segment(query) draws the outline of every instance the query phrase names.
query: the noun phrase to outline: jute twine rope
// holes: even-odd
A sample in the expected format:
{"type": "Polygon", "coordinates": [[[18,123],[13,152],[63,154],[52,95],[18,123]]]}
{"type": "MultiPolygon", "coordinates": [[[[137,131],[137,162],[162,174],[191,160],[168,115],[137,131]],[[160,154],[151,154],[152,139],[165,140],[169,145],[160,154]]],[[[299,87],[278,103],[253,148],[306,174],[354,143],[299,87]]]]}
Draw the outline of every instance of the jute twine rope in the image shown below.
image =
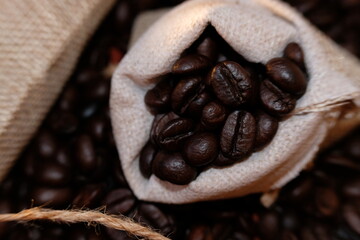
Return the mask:
{"type": "Polygon", "coordinates": [[[105,214],[98,211],[91,210],[87,211],[83,210],[54,210],[43,208],[37,207],[33,207],[35,208],[26,209],[18,213],[0,214],[0,222],[5,222],[16,221],[23,222],[37,220],[47,220],[62,223],[88,223],[89,225],[100,224],[106,227],[118,230],[124,231],[129,234],[145,239],[154,240],[170,240],[170,239],[153,230],[148,227],[143,226],[137,223],[132,219],[121,215],[120,216],[110,215],[105,214]]]}

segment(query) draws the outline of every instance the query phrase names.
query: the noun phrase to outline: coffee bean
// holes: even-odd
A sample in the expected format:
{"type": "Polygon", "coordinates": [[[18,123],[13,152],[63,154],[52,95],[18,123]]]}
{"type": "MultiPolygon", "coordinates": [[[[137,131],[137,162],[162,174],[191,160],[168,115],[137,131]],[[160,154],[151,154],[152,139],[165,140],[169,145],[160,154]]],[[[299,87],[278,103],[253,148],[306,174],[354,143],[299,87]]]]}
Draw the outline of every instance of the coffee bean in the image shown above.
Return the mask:
{"type": "Polygon", "coordinates": [[[276,133],[278,128],[278,124],[279,124],[277,119],[259,110],[255,116],[257,125],[256,137],[255,144],[255,148],[259,149],[266,145],[267,144],[272,140],[276,133]]]}
{"type": "Polygon", "coordinates": [[[295,235],[296,234],[290,231],[283,231],[281,234],[280,240],[299,240],[299,238],[295,235]]]}
{"type": "Polygon", "coordinates": [[[38,166],[36,170],[35,171],[35,177],[39,184],[46,186],[53,187],[63,187],[67,185],[72,179],[72,176],[71,169],[57,163],[49,162],[43,162],[42,164],[38,164],[38,166]]]}
{"type": "Polygon", "coordinates": [[[166,78],[158,83],[156,86],[148,91],[147,92],[144,99],[145,103],[149,109],[151,113],[155,114],[162,113],[163,113],[170,110],[171,104],[170,99],[171,101],[171,94],[174,88],[173,83],[171,80],[166,78]]]}
{"type": "Polygon", "coordinates": [[[222,152],[225,156],[239,160],[249,154],[253,148],[256,135],[256,123],[255,119],[249,112],[237,110],[230,114],[227,119],[221,133],[220,144],[222,152]]]}
{"type": "Polygon", "coordinates": [[[218,64],[213,68],[211,72],[209,81],[218,99],[227,105],[234,106],[239,106],[246,103],[250,102],[254,96],[255,84],[249,73],[242,67],[238,63],[230,61],[226,61],[218,64]]]}
{"type": "Polygon", "coordinates": [[[191,55],[187,55],[177,60],[172,67],[172,73],[177,74],[195,74],[200,73],[205,70],[210,68],[211,66],[211,60],[206,57],[202,55],[197,54],[193,54],[191,55]]]}
{"type": "Polygon", "coordinates": [[[179,81],[179,82],[174,89],[171,96],[171,103],[173,111],[179,114],[182,114],[186,112],[189,106],[201,93],[204,89],[204,85],[202,83],[202,78],[200,77],[188,77],[190,78],[185,78],[179,81]]]}
{"type": "Polygon", "coordinates": [[[66,206],[70,204],[72,198],[73,192],[74,191],[70,188],[72,187],[60,188],[37,187],[31,192],[31,196],[34,201],[34,204],[37,206],[45,205],[48,206],[57,207],[66,206]]]}
{"type": "Polygon", "coordinates": [[[89,135],[84,134],[79,136],[76,142],[75,147],[75,152],[77,163],[81,171],[86,172],[90,172],[96,169],[96,163],[97,162],[95,150],[93,141],[92,140],[89,135]]]}
{"type": "Polygon", "coordinates": [[[158,146],[160,145],[159,140],[159,136],[162,130],[166,125],[167,124],[172,120],[179,118],[179,116],[172,112],[165,114],[160,114],[155,116],[151,129],[150,135],[150,139],[153,144],[158,146]]]}
{"type": "Polygon", "coordinates": [[[90,121],[89,122],[87,126],[87,131],[95,141],[102,142],[105,140],[106,136],[106,131],[109,126],[110,128],[110,124],[107,120],[103,115],[97,115],[88,120],[90,121]]]}
{"type": "Polygon", "coordinates": [[[162,129],[158,137],[160,146],[170,151],[175,151],[181,148],[186,139],[193,135],[193,131],[194,125],[192,121],[192,120],[184,118],[178,118],[168,122],[162,129]]]}
{"type": "Polygon", "coordinates": [[[343,211],[343,216],[346,222],[351,228],[354,231],[358,234],[360,235],[360,215],[359,206],[356,206],[358,207],[348,204],[344,206],[343,211]]]}
{"type": "Polygon", "coordinates": [[[51,132],[44,130],[38,134],[36,143],[37,151],[40,157],[45,158],[49,158],[47,159],[54,157],[58,147],[58,145],[57,141],[51,132]]]}
{"type": "Polygon", "coordinates": [[[322,215],[327,216],[334,215],[337,210],[339,206],[340,202],[336,192],[333,189],[329,188],[318,188],[316,191],[315,200],[317,208],[322,215]]]}
{"type": "Polygon", "coordinates": [[[279,216],[276,212],[272,211],[268,211],[260,216],[259,229],[260,232],[265,239],[277,239],[278,234],[279,236],[280,226],[280,220],[279,216]]]}
{"type": "Polygon", "coordinates": [[[67,111],[55,111],[50,117],[50,125],[52,130],[59,134],[69,134],[74,133],[77,129],[78,125],[78,121],[77,117],[73,114],[67,111]]]}
{"type": "Polygon", "coordinates": [[[213,236],[212,235],[211,228],[210,230],[209,226],[203,225],[194,225],[190,230],[186,239],[187,240],[214,240],[213,236]]]}
{"type": "Polygon", "coordinates": [[[308,178],[302,177],[301,177],[290,183],[291,184],[288,189],[288,193],[286,196],[289,200],[295,203],[299,203],[303,202],[310,196],[313,191],[314,182],[312,178],[306,177],[308,178]]]}
{"type": "Polygon", "coordinates": [[[187,108],[186,115],[192,118],[199,118],[202,114],[203,109],[205,105],[209,103],[212,99],[212,97],[210,93],[205,90],[195,96],[195,98],[189,104],[187,108]]]}
{"type": "Polygon", "coordinates": [[[347,141],[345,144],[344,150],[346,155],[347,155],[355,160],[359,163],[360,161],[360,138],[358,135],[357,137],[353,137],[352,139],[347,141]]]}
{"type": "Polygon", "coordinates": [[[284,51],[284,57],[285,57],[291,60],[298,65],[301,69],[305,69],[304,59],[304,55],[302,50],[300,46],[296,43],[292,42],[287,45],[284,51]]]}
{"type": "Polygon", "coordinates": [[[205,56],[214,62],[217,58],[219,53],[219,49],[218,49],[216,41],[210,37],[206,37],[200,42],[196,49],[196,52],[201,55],[205,56]]]}
{"type": "Polygon", "coordinates": [[[102,78],[101,74],[97,71],[91,68],[86,68],[88,69],[84,69],[79,72],[76,77],[76,84],[80,85],[88,85],[97,81],[102,78]]]}
{"type": "Polygon", "coordinates": [[[168,153],[164,151],[160,151],[156,156],[154,160],[152,169],[154,174],[159,178],[163,180],[168,181],[174,184],[181,185],[185,185],[189,183],[196,178],[197,173],[196,169],[187,164],[182,157],[180,153],[168,153]]]}
{"type": "Polygon", "coordinates": [[[136,200],[131,191],[125,188],[121,188],[112,191],[107,194],[103,202],[106,206],[106,212],[110,214],[126,214],[130,212],[133,208],[135,206],[135,202],[136,200]]]}
{"type": "Polygon", "coordinates": [[[360,178],[354,178],[356,179],[352,179],[349,181],[345,182],[342,188],[342,193],[343,193],[345,197],[347,197],[351,199],[355,199],[356,198],[360,199],[360,178]]]}
{"type": "Polygon", "coordinates": [[[85,93],[86,100],[90,101],[94,101],[103,102],[108,100],[109,99],[110,89],[110,79],[101,79],[100,81],[96,81],[96,82],[88,86],[85,93]]]}
{"type": "Polygon", "coordinates": [[[233,164],[237,161],[236,160],[235,158],[230,158],[226,157],[220,152],[217,157],[212,163],[214,166],[222,167],[223,166],[228,166],[233,164]]]}
{"type": "Polygon", "coordinates": [[[140,153],[139,163],[140,169],[140,171],[145,178],[149,178],[151,176],[152,172],[152,165],[153,159],[154,159],[157,152],[157,150],[153,144],[149,141],[143,148],[140,153]]]}
{"type": "Polygon", "coordinates": [[[291,112],[295,107],[296,103],[296,99],[289,94],[282,91],[278,88],[272,83],[268,80],[264,80],[260,85],[260,99],[262,104],[267,112],[273,115],[277,116],[287,114],[291,112]]]}
{"type": "Polygon", "coordinates": [[[203,109],[202,113],[201,120],[202,125],[211,130],[211,129],[215,129],[222,126],[224,123],[226,119],[227,115],[227,111],[225,107],[221,104],[213,101],[213,102],[208,103],[203,109]]]}
{"type": "Polygon", "coordinates": [[[105,193],[105,184],[90,184],[83,187],[82,188],[78,194],[77,194],[72,202],[72,205],[81,208],[88,208],[96,206],[96,204],[102,197],[105,193]]]}
{"type": "Polygon", "coordinates": [[[77,110],[78,105],[79,93],[76,87],[71,85],[69,85],[65,87],[64,91],[61,96],[58,104],[60,109],[66,111],[75,112],[73,111],[77,110]]]}
{"type": "Polygon", "coordinates": [[[286,58],[274,58],[269,61],[266,65],[267,73],[269,76],[271,81],[277,86],[284,91],[299,97],[305,93],[307,86],[307,81],[306,77],[299,67],[294,63],[286,58]]]}
{"type": "Polygon", "coordinates": [[[219,149],[218,142],[216,135],[209,133],[203,132],[205,133],[199,133],[192,136],[187,140],[184,146],[183,151],[183,155],[187,163],[191,165],[196,167],[201,166],[208,164],[216,158],[218,154],[219,149]]]}

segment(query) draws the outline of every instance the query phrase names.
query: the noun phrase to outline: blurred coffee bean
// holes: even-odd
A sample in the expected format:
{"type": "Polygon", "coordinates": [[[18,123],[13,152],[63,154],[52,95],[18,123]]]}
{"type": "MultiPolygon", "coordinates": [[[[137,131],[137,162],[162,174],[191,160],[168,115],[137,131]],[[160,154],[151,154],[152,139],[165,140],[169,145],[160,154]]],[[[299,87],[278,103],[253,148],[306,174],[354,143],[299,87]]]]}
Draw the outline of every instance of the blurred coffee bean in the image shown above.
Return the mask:
{"type": "Polygon", "coordinates": [[[127,0],[121,0],[123,1],[119,1],[115,7],[114,21],[116,25],[118,31],[123,32],[128,31],[131,27],[134,18],[136,13],[135,8],[133,1],[127,0]]]}
{"type": "Polygon", "coordinates": [[[96,169],[96,155],[93,141],[92,140],[89,135],[84,134],[79,136],[76,142],[75,147],[75,154],[77,163],[81,171],[86,172],[90,172],[96,169]]]}
{"type": "Polygon", "coordinates": [[[149,178],[151,176],[152,172],[152,163],[154,159],[157,152],[157,150],[153,144],[149,141],[143,148],[140,153],[140,159],[139,157],[140,164],[139,162],[140,170],[140,171],[145,178],[149,178]]]}
{"type": "Polygon", "coordinates": [[[77,117],[73,114],[69,112],[65,111],[58,111],[51,114],[50,119],[49,125],[53,131],[59,134],[70,134],[75,132],[78,126],[78,121],[77,117]]]}
{"type": "Polygon", "coordinates": [[[356,136],[358,137],[354,137],[350,140],[345,143],[345,147],[344,148],[345,154],[352,158],[356,161],[357,161],[359,166],[360,166],[360,136],[356,136]]]}
{"type": "Polygon", "coordinates": [[[186,141],[183,150],[183,155],[187,163],[193,166],[197,167],[202,166],[208,164],[214,160],[218,156],[219,147],[217,138],[215,134],[209,133],[203,132],[205,133],[199,133],[192,136],[186,141]]]}
{"type": "Polygon", "coordinates": [[[272,211],[268,211],[260,216],[259,226],[259,230],[262,235],[264,238],[265,239],[278,239],[278,237],[280,229],[280,220],[279,216],[276,212],[272,211]]]}
{"type": "Polygon", "coordinates": [[[349,204],[346,204],[343,208],[343,216],[346,222],[350,227],[350,228],[358,234],[360,235],[360,211],[359,209],[360,205],[357,206],[349,204]]]}
{"type": "Polygon", "coordinates": [[[172,73],[177,74],[196,74],[201,72],[211,67],[211,61],[205,56],[197,54],[190,54],[192,55],[187,55],[177,60],[172,67],[172,73]]]}
{"type": "Polygon", "coordinates": [[[205,225],[194,225],[190,230],[186,239],[187,240],[214,240],[210,227],[205,225]]]}
{"type": "Polygon", "coordinates": [[[72,170],[58,163],[50,162],[44,162],[40,164],[39,163],[35,171],[35,177],[39,184],[43,186],[56,187],[63,187],[70,183],[72,179],[72,170]]]}
{"type": "Polygon", "coordinates": [[[116,189],[112,191],[107,194],[103,201],[103,203],[106,207],[106,212],[110,214],[127,214],[134,208],[136,199],[135,198],[129,189],[123,188],[119,188],[121,189],[116,189]]]}
{"type": "Polygon", "coordinates": [[[87,131],[95,141],[100,142],[100,143],[104,141],[106,136],[106,131],[110,124],[107,120],[103,115],[97,115],[89,119],[89,120],[87,128],[87,131]]]}
{"type": "Polygon", "coordinates": [[[340,202],[336,192],[333,189],[329,188],[317,188],[316,190],[315,199],[316,205],[321,214],[325,216],[329,216],[335,214],[340,204],[340,202]]]}
{"type": "Polygon", "coordinates": [[[82,70],[77,74],[75,82],[79,85],[81,86],[84,85],[88,85],[97,81],[103,77],[101,75],[98,70],[97,72],[96,70],[91,68],[87,68],[82,70]]]}
{"type": "Polygon", "coordinates": [[[48,131],[44,130],[43,130],[37,135],[36,144],[37,152],[41,158],[48,158],[46,159],[53,158],[55,155],[58,147],[58,143],[56,139],[55,140],[55,136],[48,131]]]}
{"type": "Polygon", "coordinates": [[[105,193],[105,184],[91,184],[85,186],[81,188],[79,192],[75,197],[72,202],[72,205],[81,208],[86,207],[84,208],[88,208],[96,206],[105,193]]]}
{"type": "Polygon", "coordinates": [[[64,90],[59,100],[59,108],[64,111],[68,111],[73,112],[76,110],[77,110],[78,105],[78,101],[79,95],[78,91],[75,86],[71,85],[68,85],[64,90]]]}
{"type": "Polygon", "coordinates": [[[212,163],[213,165],[218,167],[227,166],[234,164],[237,160],[238,159],[233,158],[229,158],[225,156],[220,152],[217,157],[212,163]]]}
{"type": "Polygon", "coordinates": [[[174,88],[173,83],[171,80],[166,78],[160,82],[147,92],[144,99],[145,103],[152,113],[155,114],[163,113],[170,110],[171,106],[171,94],[174,88]]]}
{"type": "Polygon", "coordinates": [[[353,179],[346,181],[342,187],[342,193],[343,193],[345,197],[352,199],[356,199],[354,198],[360,199],[360,178],[357,178],[353,179]]]}
{"type": "Polygon", "coordinates": [[[62,188],[57,188],[39,187],[35,187],[31,193],[31,196],[34,201],[35,206],[40,206],[44,205],[48,207],[61,207],[61,206],[65,207],[71,203],[72,196],[74,191],[70,188],[72,187],[62,188]]]}
{"type": "Polygon", "coordinates": [[[238,106],[250,102],[254,96],[255,84],[250,75],[242,66],[235,62],[230,61],[226,61],[217,64],[212,70],[210,76],[210,84],[218,99],[227,105],[234,106],[238,106]]]}
{"type": "Polygon", "coordinates": [[[163,180],[169,181],[174,184],[183,185],[187,184],[194,180],[197,174],[196,169],[187,164],[183,158],[180,153],[168,153],[164,151],[157,152],[157,154],[153,162],[152,169],[153,173],[158,177],[163,180]]]}
{"type": "Polygon", "coordinates": [[[99,81],[97,81],[93,83],[86,88],[85,96],[87,100],[93,101],[104,102],[108,101],[110,92],[110,79],[102,79],[99,81]]]}

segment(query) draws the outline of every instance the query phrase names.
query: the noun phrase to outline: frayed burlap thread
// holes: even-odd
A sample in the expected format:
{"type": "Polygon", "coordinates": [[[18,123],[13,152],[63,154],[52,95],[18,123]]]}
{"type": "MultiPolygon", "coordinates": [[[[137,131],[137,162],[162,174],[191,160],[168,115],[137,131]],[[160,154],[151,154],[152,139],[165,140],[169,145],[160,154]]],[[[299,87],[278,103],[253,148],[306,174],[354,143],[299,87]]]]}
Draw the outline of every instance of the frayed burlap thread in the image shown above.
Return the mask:
{"type": "Polygon", "coordinates": [[[78,57],[87,40],[95,30],[101,20],[116,0],[89,0],[83,1],[63,0],[59,1],[43,0],[0,0],[0,139],[0,180],[4,177],[19,153],[39,126],[46,113],[52,105],[75,66],[78,57]]]}
{"type": "Polygon", "coordinates": [[[12,221],[23,222],[38,220],[43,220],[52,221],[60,223],[70,224],[77,223],[88,223],[89,225],[93,225],[100,224],[106,227],[118,230],[124,231],[128,234],[150,240],[168,240],[170,239],[153,230],[148,227],[138,224],[133,219],[123,216],[108,215],[98,211],[70,210],[54,210],[36,207],[30,209],[26,209],[18,213],[0,214],[0,222],[8,222],[12,221]]]}

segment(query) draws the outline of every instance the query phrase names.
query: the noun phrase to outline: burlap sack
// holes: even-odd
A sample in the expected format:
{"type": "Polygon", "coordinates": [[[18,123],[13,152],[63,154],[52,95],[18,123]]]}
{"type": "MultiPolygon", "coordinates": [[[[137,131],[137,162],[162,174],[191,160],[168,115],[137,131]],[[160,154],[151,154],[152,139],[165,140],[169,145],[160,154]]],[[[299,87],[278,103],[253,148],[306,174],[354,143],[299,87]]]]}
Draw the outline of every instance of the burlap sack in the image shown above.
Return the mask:
{"type": "Polygon", "coordinates": [[[2,179],[23,147],[37,128],[51,105],[58,95],[65,81],[69,76],[84,45],[99,23],[115,1],[111,0],[89,0],[83,1],[63,0],[59,1],[43,0],[0,0],[0,180],[2,179]]]}
{"type": "Polygon", "coordinates": [[[264,192],[281,187],[294,177],[311,161],[330,132],[339,123],[345,131],[359,124],[359,103],[354,101],[360,95],[360,64],[357,59],[339,47],[312,26],[291,8],[283,3],[273,0],[194,0],[189,1],[167,13],[146,31],[124,58],[113,76],[110,102],[112,122],[116,141],[125,175],[136,196],[140,199],[169,203],[184,203],[234,197],[256,192],[264,192]],[[196,180],[185,186],[179,186],[163,181],[152,175],[150,179],[145,179],[140,173],[138,160],[139,152],[147,141],[153,117],[147,110],[144,104],[144,95],[154,84],[151,80],[170,71],[172,64],[179,58],[180,54],[196,40],[208,24],[212,24],[223,38],[239,53],[250,61],[265,63],[273,57],[281,56],[284,48],[291,41],[299,42],[304,51],[307,68],[310,74],[310,80],[306,94],[300,99],[292,117],[280,123],[279,129],[273,141],[264,149],[251,155],[248,160],[223,169],[211,168],[200,174],[196,180]],[[344,108],[342,104],[351,103],[344,108]]]}

